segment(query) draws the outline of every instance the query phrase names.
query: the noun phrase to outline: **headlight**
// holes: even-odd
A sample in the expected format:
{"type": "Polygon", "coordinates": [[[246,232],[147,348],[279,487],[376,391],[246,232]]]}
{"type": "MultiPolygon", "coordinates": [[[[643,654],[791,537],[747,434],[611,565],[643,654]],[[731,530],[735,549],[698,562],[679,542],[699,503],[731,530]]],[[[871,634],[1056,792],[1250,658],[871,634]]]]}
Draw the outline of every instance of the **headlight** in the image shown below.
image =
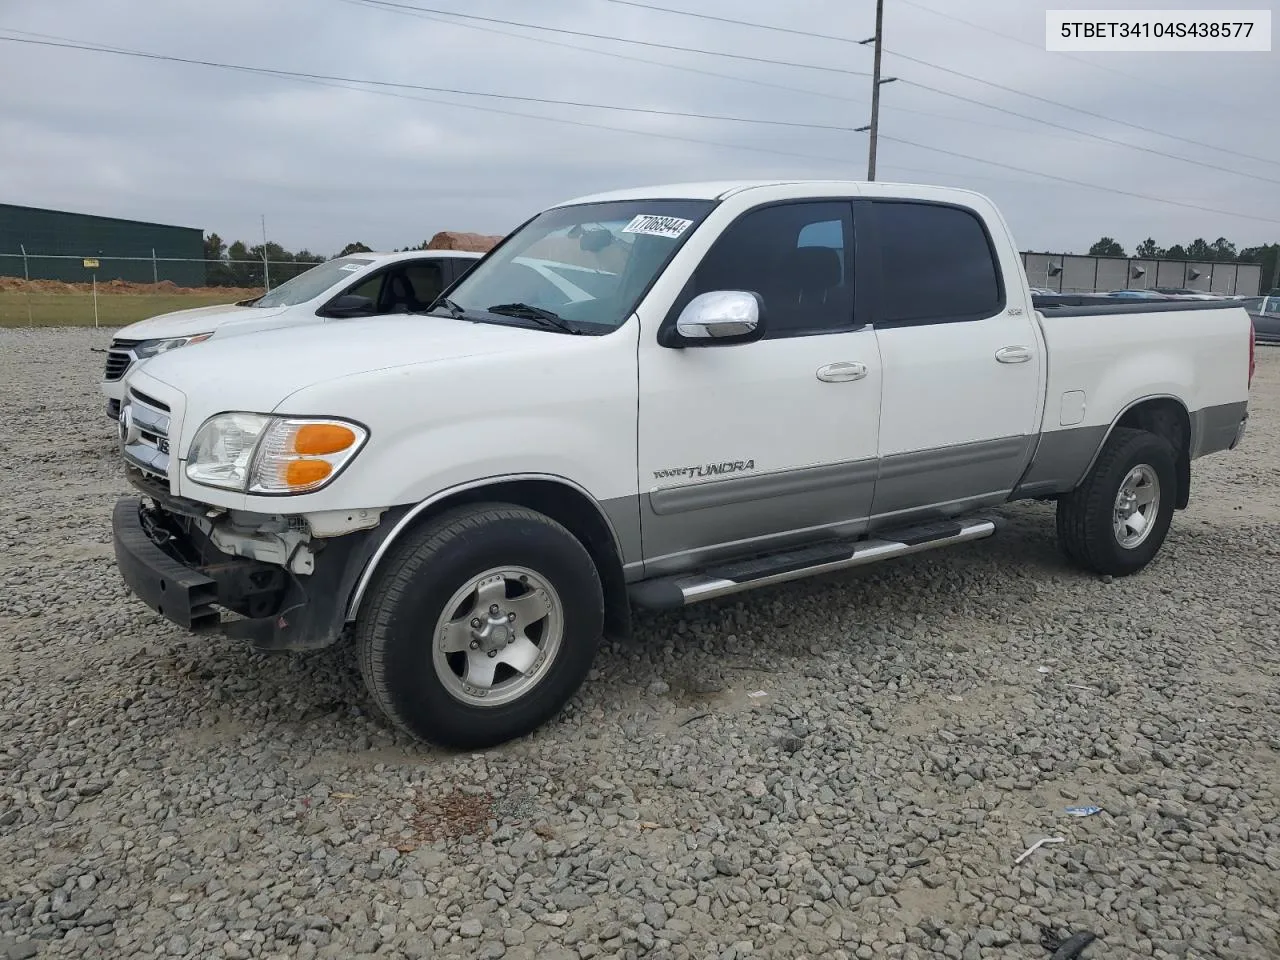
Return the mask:
{"type": "Polygon", "coordinates": [[[188,478],[198,483],[226,489],[244,491],[247,485],[254,455],[259,439],[271,422],[271,417],[242,413],[228,413],[216,416],[205,422],[197,432],[189,451],[186,472],[188,478]]]}
{"type": "Polygon", "coordinates": [[[360,450],[369,434],[359,425],[342,420],[307,418],[286,418],[244,413],[226,413],[213,416],[200,427],[190,447],[186,469],[187,478],[200,484],[244,492],[272,495],[310,492],[324,486],[360,450]]]}
{"type": "Polygon", "coordinates": [[[173,338],[147,341],[137,345],[133,349],[139,359],[146,359],[176,348],[206,341],[214,334],[210,332],[186,337],[173,338]]]}

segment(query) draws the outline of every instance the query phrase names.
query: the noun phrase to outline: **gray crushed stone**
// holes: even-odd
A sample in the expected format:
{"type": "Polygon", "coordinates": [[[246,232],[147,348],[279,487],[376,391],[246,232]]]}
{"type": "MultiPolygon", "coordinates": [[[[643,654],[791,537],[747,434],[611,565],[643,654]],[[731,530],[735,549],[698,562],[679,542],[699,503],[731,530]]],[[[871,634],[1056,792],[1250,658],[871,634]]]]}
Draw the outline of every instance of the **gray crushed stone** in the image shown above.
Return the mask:
{"type": "Polygon", "coordinates": [[[1008,507],[1009,528],[998,539],[668,615],[641,617],[635,642],[603,648],[587,685],[560,717],[529,738],[483,754],[445,754],[405,740],[372,711],[349,649],[268,658],[220,636],[187,636],[127,596],[113,569],[108,513],[125,488],[96,387],[108,330],[0,330],[0,960],[66,957],[361,958],[365,957],[610,958],[1045,960],[1047,938],[1095,932],[1086,957],[1251,960],[1280,957],[1280,497],[1280,352],[1261,350],[1245,447],[1196,463],[1193,498],[1155,564],[1139,576],[1108,582],[1067,569],[1055,549],[1050,505],[1008,507]],[[1044,837],[1063,837],[1014,865],[1021,851],[1044,837]],[[1065,813],[1079,804],[1102,807],[1087,818],[1065,813]]]}

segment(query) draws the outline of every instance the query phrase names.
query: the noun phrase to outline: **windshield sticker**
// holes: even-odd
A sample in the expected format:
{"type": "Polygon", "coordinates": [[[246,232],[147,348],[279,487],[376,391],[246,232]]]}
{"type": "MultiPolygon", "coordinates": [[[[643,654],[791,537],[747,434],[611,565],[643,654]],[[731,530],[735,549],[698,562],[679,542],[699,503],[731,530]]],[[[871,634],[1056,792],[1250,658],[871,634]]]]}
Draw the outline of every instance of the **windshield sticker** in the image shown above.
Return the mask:
{"type": "Polygon", "coordinates": [[[675,217],[651,215],[638,215],[622,229],[623,233],[643,234],[671,238],[678,238],[692,225],[693,221],[675,217]]]}
{"type": "Polygon", "coordinates": [[[362,269],[362,264],[353,263],[344,265],[339,268],[342,271],[352,272],[362,269]]]}

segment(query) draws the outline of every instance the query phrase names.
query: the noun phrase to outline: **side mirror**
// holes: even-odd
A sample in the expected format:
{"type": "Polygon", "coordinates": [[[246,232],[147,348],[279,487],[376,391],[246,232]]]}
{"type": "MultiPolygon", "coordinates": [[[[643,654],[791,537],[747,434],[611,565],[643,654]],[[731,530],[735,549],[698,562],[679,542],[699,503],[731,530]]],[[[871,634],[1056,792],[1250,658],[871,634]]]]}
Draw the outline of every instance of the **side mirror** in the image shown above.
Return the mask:
{"type": "Polygon", "coordinates": [[[764,334],[762,302],[758,294],[746,291],[714,291],[701,294],[692,299],[681,312],[675,325],[676,343],[670,345],[691,346],[708,346],[744,343],[759,340],[764,334]]]}
{"type": "Polygon", "coordinates": [[[365,315],[372,315],[376,310],[374,301],[370,298],[352,294],[347,294],[336,298],[324,307],[325,315],[335,317],[347,317],[365,315]]]}

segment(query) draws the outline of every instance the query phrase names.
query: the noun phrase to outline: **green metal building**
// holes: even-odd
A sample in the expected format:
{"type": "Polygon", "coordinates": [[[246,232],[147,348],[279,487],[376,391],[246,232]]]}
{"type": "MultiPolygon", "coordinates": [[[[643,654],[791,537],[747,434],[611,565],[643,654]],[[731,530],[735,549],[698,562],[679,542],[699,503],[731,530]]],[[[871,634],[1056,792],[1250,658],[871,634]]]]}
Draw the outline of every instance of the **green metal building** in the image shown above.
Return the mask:
{"type": "Polygon", "coordinates": [[[0,275],[87,283],[94,274],[100,283],[115,279],[144,283],[167,279],[180,286],[201,286],[205,284],[203,233],[200,229],[6,204],[0,204],[0,275]],[[84,260],[97,260],[97,267],[86,266],[84,260]]]}

